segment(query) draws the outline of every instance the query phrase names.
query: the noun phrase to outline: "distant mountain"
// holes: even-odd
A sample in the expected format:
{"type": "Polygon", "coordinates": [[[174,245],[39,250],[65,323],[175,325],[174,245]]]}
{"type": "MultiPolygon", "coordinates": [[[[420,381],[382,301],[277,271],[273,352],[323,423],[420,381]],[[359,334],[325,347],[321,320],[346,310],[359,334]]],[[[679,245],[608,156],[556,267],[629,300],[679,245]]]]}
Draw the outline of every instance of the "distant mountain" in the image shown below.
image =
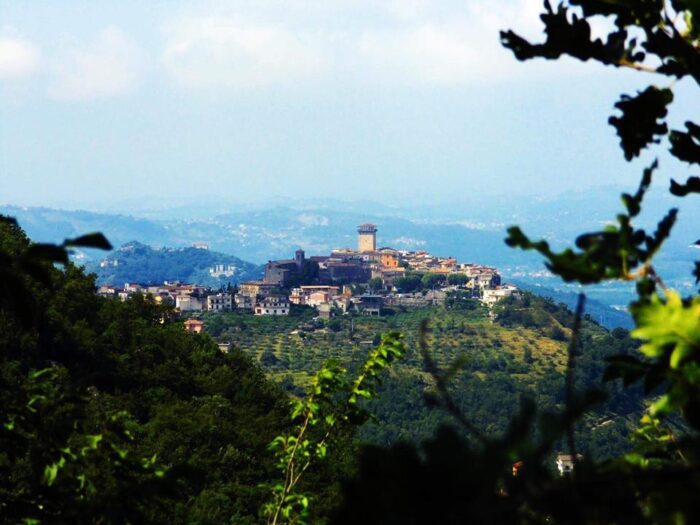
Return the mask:
{"type": "Polygon", "coordinates": [[[78,210],[64,210],[39,207],[0,206],[0,213],[15,218],[34,242],[61,242],[66,238],[78,236],[88,232],[97,231],[103,232],[114,246],[118,246],[135,239],[147,244],[156,245],[173,244],[168,242],[170,237],[167,225],[156,221],[119,214],[109,214],[78,210]]]}
{"type": "Polygon", "coordinates": [[[133,240],[108,254],[101,260],[90,261],[85,265],[88,271],[96,274],[98,284],[122,285],[127,282],[133,282],[146,284],[161,283],[166,280],[178,280],[184,282],[201,284],[216,287],[229,283],[236,284],[242,281],[259,278],[262,274],[262,267],[250,263],[233,256],[205,249],[191,247],[183,248],[154,248],[133,240]],[[217,265],[225,267],[230,275],[211,275],[210,269],[217,265]]]}

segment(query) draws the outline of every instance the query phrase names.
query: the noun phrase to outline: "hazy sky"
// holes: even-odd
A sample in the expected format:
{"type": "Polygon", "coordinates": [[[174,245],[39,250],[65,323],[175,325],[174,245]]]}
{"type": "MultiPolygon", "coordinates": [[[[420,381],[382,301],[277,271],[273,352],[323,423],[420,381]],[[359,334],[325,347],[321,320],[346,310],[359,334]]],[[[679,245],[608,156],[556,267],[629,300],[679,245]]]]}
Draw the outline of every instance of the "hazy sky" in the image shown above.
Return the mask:
{"type": "MultiPolygon", "coordinates": [[[[549,193],[613,183],[634,184],[648,158],[632,164],[624,163],[607,118],[619,92],[645,87],[645,77],[572,61],[519,63],[499,45],[498,29],[513,28],[530,37],[538,37],[541,0],[383,1],[376,0],[184,1],[79,1],[23,2],[0,0],[0,203],[91,208],[138,201],[179,202],[215,197],[232,203],[284,197],[322,197],[454,201],[465,195],[505,192],[549,193]]],[[[680,85],[678,109],[691,108],[680,85]]]]}

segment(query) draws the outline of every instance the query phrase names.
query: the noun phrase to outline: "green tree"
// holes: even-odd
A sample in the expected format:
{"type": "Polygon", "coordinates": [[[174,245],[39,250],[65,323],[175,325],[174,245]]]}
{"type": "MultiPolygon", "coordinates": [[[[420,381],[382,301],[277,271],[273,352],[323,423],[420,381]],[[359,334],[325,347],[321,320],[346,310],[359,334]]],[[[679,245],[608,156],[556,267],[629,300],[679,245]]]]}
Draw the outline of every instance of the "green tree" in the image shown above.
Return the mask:
{"type": "Polygon", "coordinates": [[[396,278],[394,281],[394,285],[399,292],[406,293],[417,291],[422,289],[422,280],[420,274],[409,274],[402,277],[396,278]]]}
{"type": "Polygon", "coordinates": [[[374,277],[369,280],[368,284],[370,291],[374,292],[375,293],[379,291],[383,288],[383,280],[379,277],[374,277]]]}
{"type": "Polygon", "coordinates": [[[446,281],[446,277],[444,274],[426,273],[421,279],[423,287],[427,289],[430,289],[441,286],[446,281]]]}
{"type": "Polygon", "coordinates": [[[448,276],[447,280],[448,284],[458,286],[462,286],[466,284],[469,280],[466,274],[458,273],[453,273],[448,276]]]}

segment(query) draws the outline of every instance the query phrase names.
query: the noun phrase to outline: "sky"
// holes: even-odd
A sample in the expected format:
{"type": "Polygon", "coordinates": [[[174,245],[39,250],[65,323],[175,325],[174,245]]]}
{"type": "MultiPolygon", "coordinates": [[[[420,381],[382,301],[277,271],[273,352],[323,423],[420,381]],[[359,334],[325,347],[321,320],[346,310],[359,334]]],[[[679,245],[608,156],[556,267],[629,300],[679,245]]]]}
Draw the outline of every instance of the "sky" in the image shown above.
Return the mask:
{"type": "MultiPolygon", "coordinates": [[[[327,198],[441,205],[500,194],[547,195],[613,184],[634,187],[649,155],[633,163],[625,163],[607,119],[618,96],[666,80],[569,60],[517,62],[499,43],[498,30],[511,28],[527,37],[541,39],[540,0],[382,0],[131,1],[0,1],[0,204],[115,210],[141,205],[218,201],[234,206],[241,203],[327,198]]],[[[682,83],[677,86],[676,122],[688,116],[695,94],[682,83]]]]}

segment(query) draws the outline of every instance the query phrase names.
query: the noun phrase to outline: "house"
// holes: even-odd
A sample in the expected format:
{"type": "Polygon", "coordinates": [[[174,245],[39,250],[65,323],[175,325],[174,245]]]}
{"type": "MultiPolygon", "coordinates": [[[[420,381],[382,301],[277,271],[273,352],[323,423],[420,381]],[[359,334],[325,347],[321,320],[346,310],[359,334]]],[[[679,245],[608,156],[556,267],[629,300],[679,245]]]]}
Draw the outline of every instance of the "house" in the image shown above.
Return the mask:
{"type": "Polygon", "coordinates": [[[120,290],[115,287],[107,285],[103,285],[98,288],[97,295],[104,297],[113,297],[117,296],[120,290]]]}
{"type": "Polygon", "coordinates": [[[180,294],[175,297],[175,304],[176,308],[182,312],[187,311],[201,311],[206,303],[205,299],[197,294],[180,294]]]}
{"type": "Polygon", "coordinates": [[[327,292],[323,291],[319,291],[313,293],[309,295],[306,301],[307,305],[316,307],[322,304],[328,304],[331,300],[331,295],[327,292]]]}
{"type": "Polygon", "coordinates": [[[247,296],[253,298],[266,296],[272,294],[277,289],[277,285],[260,281],[248,281],[240,284],[239,289],[239,295],[247,296]]]}
{"type": "Polygon", "coordinates": [[[248,295],[243,295],[239,293],[235,295],[235,301],[236,309],[241,310],[248,310],[253,311],[255,304],[255,298],[248,295]]]}
{"type": "Polygon", "coordinates": [[[233,309],[233,296],[229,293],[219,293],[214,295],[209,295],[207,298],[207,310],[214,311],[229,311],[233,309]]]}
{"type": "Polygon", "coordinates": [[[363,294],[355,299],[355,305],[357,309],[361,314],[371,316],[380,316],[382,311],[383,303],[383,297],[378,295],[363,294]]]}
{"type": "Polygon", "coordinates": [[[499,301],[507,297],[518,294],[518,288],[512,285],[504,285],[489,289],[490,288],[483,289],[481,300],[489,308],[494,306],[499,301]]]}
{"type": "Polygon", "coordinates": [[[290,309],[290,304],[288,296],[275,295],[271,295],[264,298],[255,304],[254,309],[254,315],[289,315],[290,309]]]}
{"type": "Polygon", "coordinates": [[[186,331],[194,333],[201,333],[204,324],[202,321],[194,319],[189,319],[184,322],[184,326],[186,331]]]}
{"type": "Polygon", "coordinates": [[[575,463],[581,461],[584,457],[580,454],[576,455],[575,460],[573,455],[569,454],[561,454],[561,453],[557,455],[556,464],[561,476],[568,475],[574,470],[575,463]]]}
{"type": "Polygon", "coordinates": [[[318,307],[319,318],[322,319],[330,319],[332,315],[332,310],[333,306],[329,303],[325,303],[327,304],[319,304],[318,307]]]}
{"type": "Polygon", "coordinates": [[[331,298],[337,296],[340,292],[340,288],[336,286],[324,285],[306,285],[297,288],[293,288],[289,297],[292,304],[297,304],[301,305],[308,304],[312,306],[316,306],[321,302],[329,302],[331,298]],[[320,294],[324,294],[325,299],[318,300],[319,296],[314,294],[320,294]],[[312,296],[316,297],[316,300],[309,302],[312,296]]]}

